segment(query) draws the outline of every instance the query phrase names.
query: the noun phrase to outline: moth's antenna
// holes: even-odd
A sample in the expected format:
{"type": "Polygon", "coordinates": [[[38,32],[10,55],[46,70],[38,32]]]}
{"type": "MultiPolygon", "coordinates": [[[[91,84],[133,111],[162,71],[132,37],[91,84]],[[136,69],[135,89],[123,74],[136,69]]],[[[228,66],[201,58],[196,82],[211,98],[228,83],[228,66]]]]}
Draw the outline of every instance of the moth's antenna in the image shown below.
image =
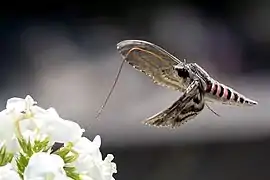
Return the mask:
{"type": "Polygon", "coordinates": [[[117,74],[114,82],[109,92],[109,93],[106,98],[103,104],[98,112],[96,116],[96,119],[98,119],[98,118],[101,114],[105,107],[112,93],[115,88],[117,82],[121,73],[123,65],[124,65],[125,59],[124,57],[123,60],[121,64],[117,74]]]}
{"type": "Polygon", "coordinates": [[[219,117],[221,116],[212,109],[210,107],[208,104],[206,104],[207,108],[211,111],[216,115],[219,117]]]}

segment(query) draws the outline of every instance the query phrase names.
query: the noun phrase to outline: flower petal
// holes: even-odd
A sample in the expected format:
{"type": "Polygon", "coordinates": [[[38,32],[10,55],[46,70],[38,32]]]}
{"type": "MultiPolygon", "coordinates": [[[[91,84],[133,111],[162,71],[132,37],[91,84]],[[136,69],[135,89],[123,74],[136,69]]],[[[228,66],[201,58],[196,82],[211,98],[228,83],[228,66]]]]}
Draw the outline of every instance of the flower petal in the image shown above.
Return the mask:
{"type": "Polygon", "coordinates": [[[113,173],[116,173],[116,164],[112,162],[110,162],[114,159],[113,155],[109,154],[107,156],[104,160],[103,162],[102,157],[100,150],[101,140],[101,139],[99,135],[97,135],[92,142],[88,139],[84,137],[81,138],[74,146],[74,150],[79,153],[79,157],[77,159],[73,164],[76,168],[79,173],[83,175],[84,175],[85,179],[102,180],[113,180],[114,178],[112,177],[113,173]]]}
{"type": "Polygon", "coordinates": [[[52,141],[61,143],[74,142],[78,141],[81,137],[84,131],[78,124],[72,121],[66,120],[64,120],[59,117],[52,116],[48,115],[45,115],[37,117],[38,119],[39,127],[39,131],[41,134],[45,134],[51,137],[52,141]]]}
{"type": "Polygon", "coordinates": [[[25,170],[24,175],[24,179],[29,179],[41,177],[45,178],[49,176],[55,177],[56,176],[66,176],[63,167],[64,167],[64,163],[63,159],[59,156],[54,154],[50,154],[42,152],[41,152],[33,155],[30,159],[28,165],[25,170]]]}
{"type": "Polygon", "coordinates": [[[21,180],[21,179],[18,173],[13,169],[11,164],[7,164],[7,165],[0,167],[0,179],[3,180],[21,180]]]}

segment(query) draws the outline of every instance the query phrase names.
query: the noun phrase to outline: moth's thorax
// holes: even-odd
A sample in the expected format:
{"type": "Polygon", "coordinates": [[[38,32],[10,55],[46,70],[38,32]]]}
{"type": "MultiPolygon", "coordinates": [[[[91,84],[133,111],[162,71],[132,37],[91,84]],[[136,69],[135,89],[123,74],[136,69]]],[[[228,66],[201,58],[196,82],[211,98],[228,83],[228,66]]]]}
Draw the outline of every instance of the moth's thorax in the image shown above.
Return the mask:
{"type": "Polygon", "coordinates": [[[184,86],[186,88],[187,88],[189,84],[193,81],[192,74],[190,74],[190,70],[185,67],[177,65],[177,66],[174,67],[175,71],[175,76],[178,77],[179,81],[179,83],[183,84],[181,85],[184,86]]]}
{"type": "Polygon", "coordinates": [[[175,69],[177,73],[178,76],[184,79],[186,79],[191,77],[190,72],[187,68],[181,67],[176,67],[175,69]]]}
{"type": "Polygon", "coordinates": [[[190,73],[190,77],[193,79],[199,79],[201,83],[203,89],[206,91],[209,85],[210,84],[211,84],[212,79],[205,70],[195,63],[190,63],[185,66],[189,69],[190,73]]]}

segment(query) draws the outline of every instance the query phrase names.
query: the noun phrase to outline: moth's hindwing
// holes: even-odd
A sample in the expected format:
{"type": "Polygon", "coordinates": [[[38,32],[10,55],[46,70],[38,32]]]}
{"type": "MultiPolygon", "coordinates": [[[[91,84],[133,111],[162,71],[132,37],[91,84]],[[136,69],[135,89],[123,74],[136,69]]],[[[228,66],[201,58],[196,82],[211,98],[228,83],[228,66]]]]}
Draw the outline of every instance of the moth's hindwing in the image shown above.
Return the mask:
{"type": "Polygon", "coordinates": [[[204,108],[205,103],[204,98],[204,93],[202,89],[198,86],[198,82],[194,82],[189,86],[190,90],[185,91],[185,93],[175,102],[168,108],[165,110],[151,117],[144,121],[143,122],[144,124],[153,126],[162,127],[167,127],[176,128],[180,126],[190,120],[196,117],[204,108]]]}

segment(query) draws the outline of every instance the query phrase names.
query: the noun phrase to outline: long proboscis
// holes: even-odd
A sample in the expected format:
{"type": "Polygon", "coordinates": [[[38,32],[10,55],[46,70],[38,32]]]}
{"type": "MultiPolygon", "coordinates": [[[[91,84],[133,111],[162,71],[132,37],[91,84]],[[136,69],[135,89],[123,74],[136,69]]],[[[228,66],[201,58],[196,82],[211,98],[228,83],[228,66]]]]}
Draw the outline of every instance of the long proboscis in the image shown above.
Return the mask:
{"type": "Polygon", "coordinates": [[[101,107],[96,116],[96,119],[98,119],[98,118],[101,114],[105,107],[110,97],[113,92],[113,90],[114,90],[120,76],[125,60],[124,57],[123,59],[120,66],[117,74],[115,78],[115,80],[109,92],[109,93],[106,98],[104,102],[101,107]]]}
{"type": "MultiPolygon", "coordinates": [[[[118,81],[123,67],[125,60],[125,59],[124,57],[120,66],[114,82],[109,92],[109,93],[106,98],[100,109],[97,114],[95,118],[98,119],[98,118],[101,114],[105,108],[105,105],[106,107],[108,101],[112,94],[118,81]]],[[[130,49],[127,54],[126,56],[127,56],[133,51],[137,49],[138,50],[144,51],[153,55],[157,57],[157,58],[161,58],[160,57],[153,53],[149,51],[141,49],[142,48],[135,47],[131,49],[130,49]]]]}

